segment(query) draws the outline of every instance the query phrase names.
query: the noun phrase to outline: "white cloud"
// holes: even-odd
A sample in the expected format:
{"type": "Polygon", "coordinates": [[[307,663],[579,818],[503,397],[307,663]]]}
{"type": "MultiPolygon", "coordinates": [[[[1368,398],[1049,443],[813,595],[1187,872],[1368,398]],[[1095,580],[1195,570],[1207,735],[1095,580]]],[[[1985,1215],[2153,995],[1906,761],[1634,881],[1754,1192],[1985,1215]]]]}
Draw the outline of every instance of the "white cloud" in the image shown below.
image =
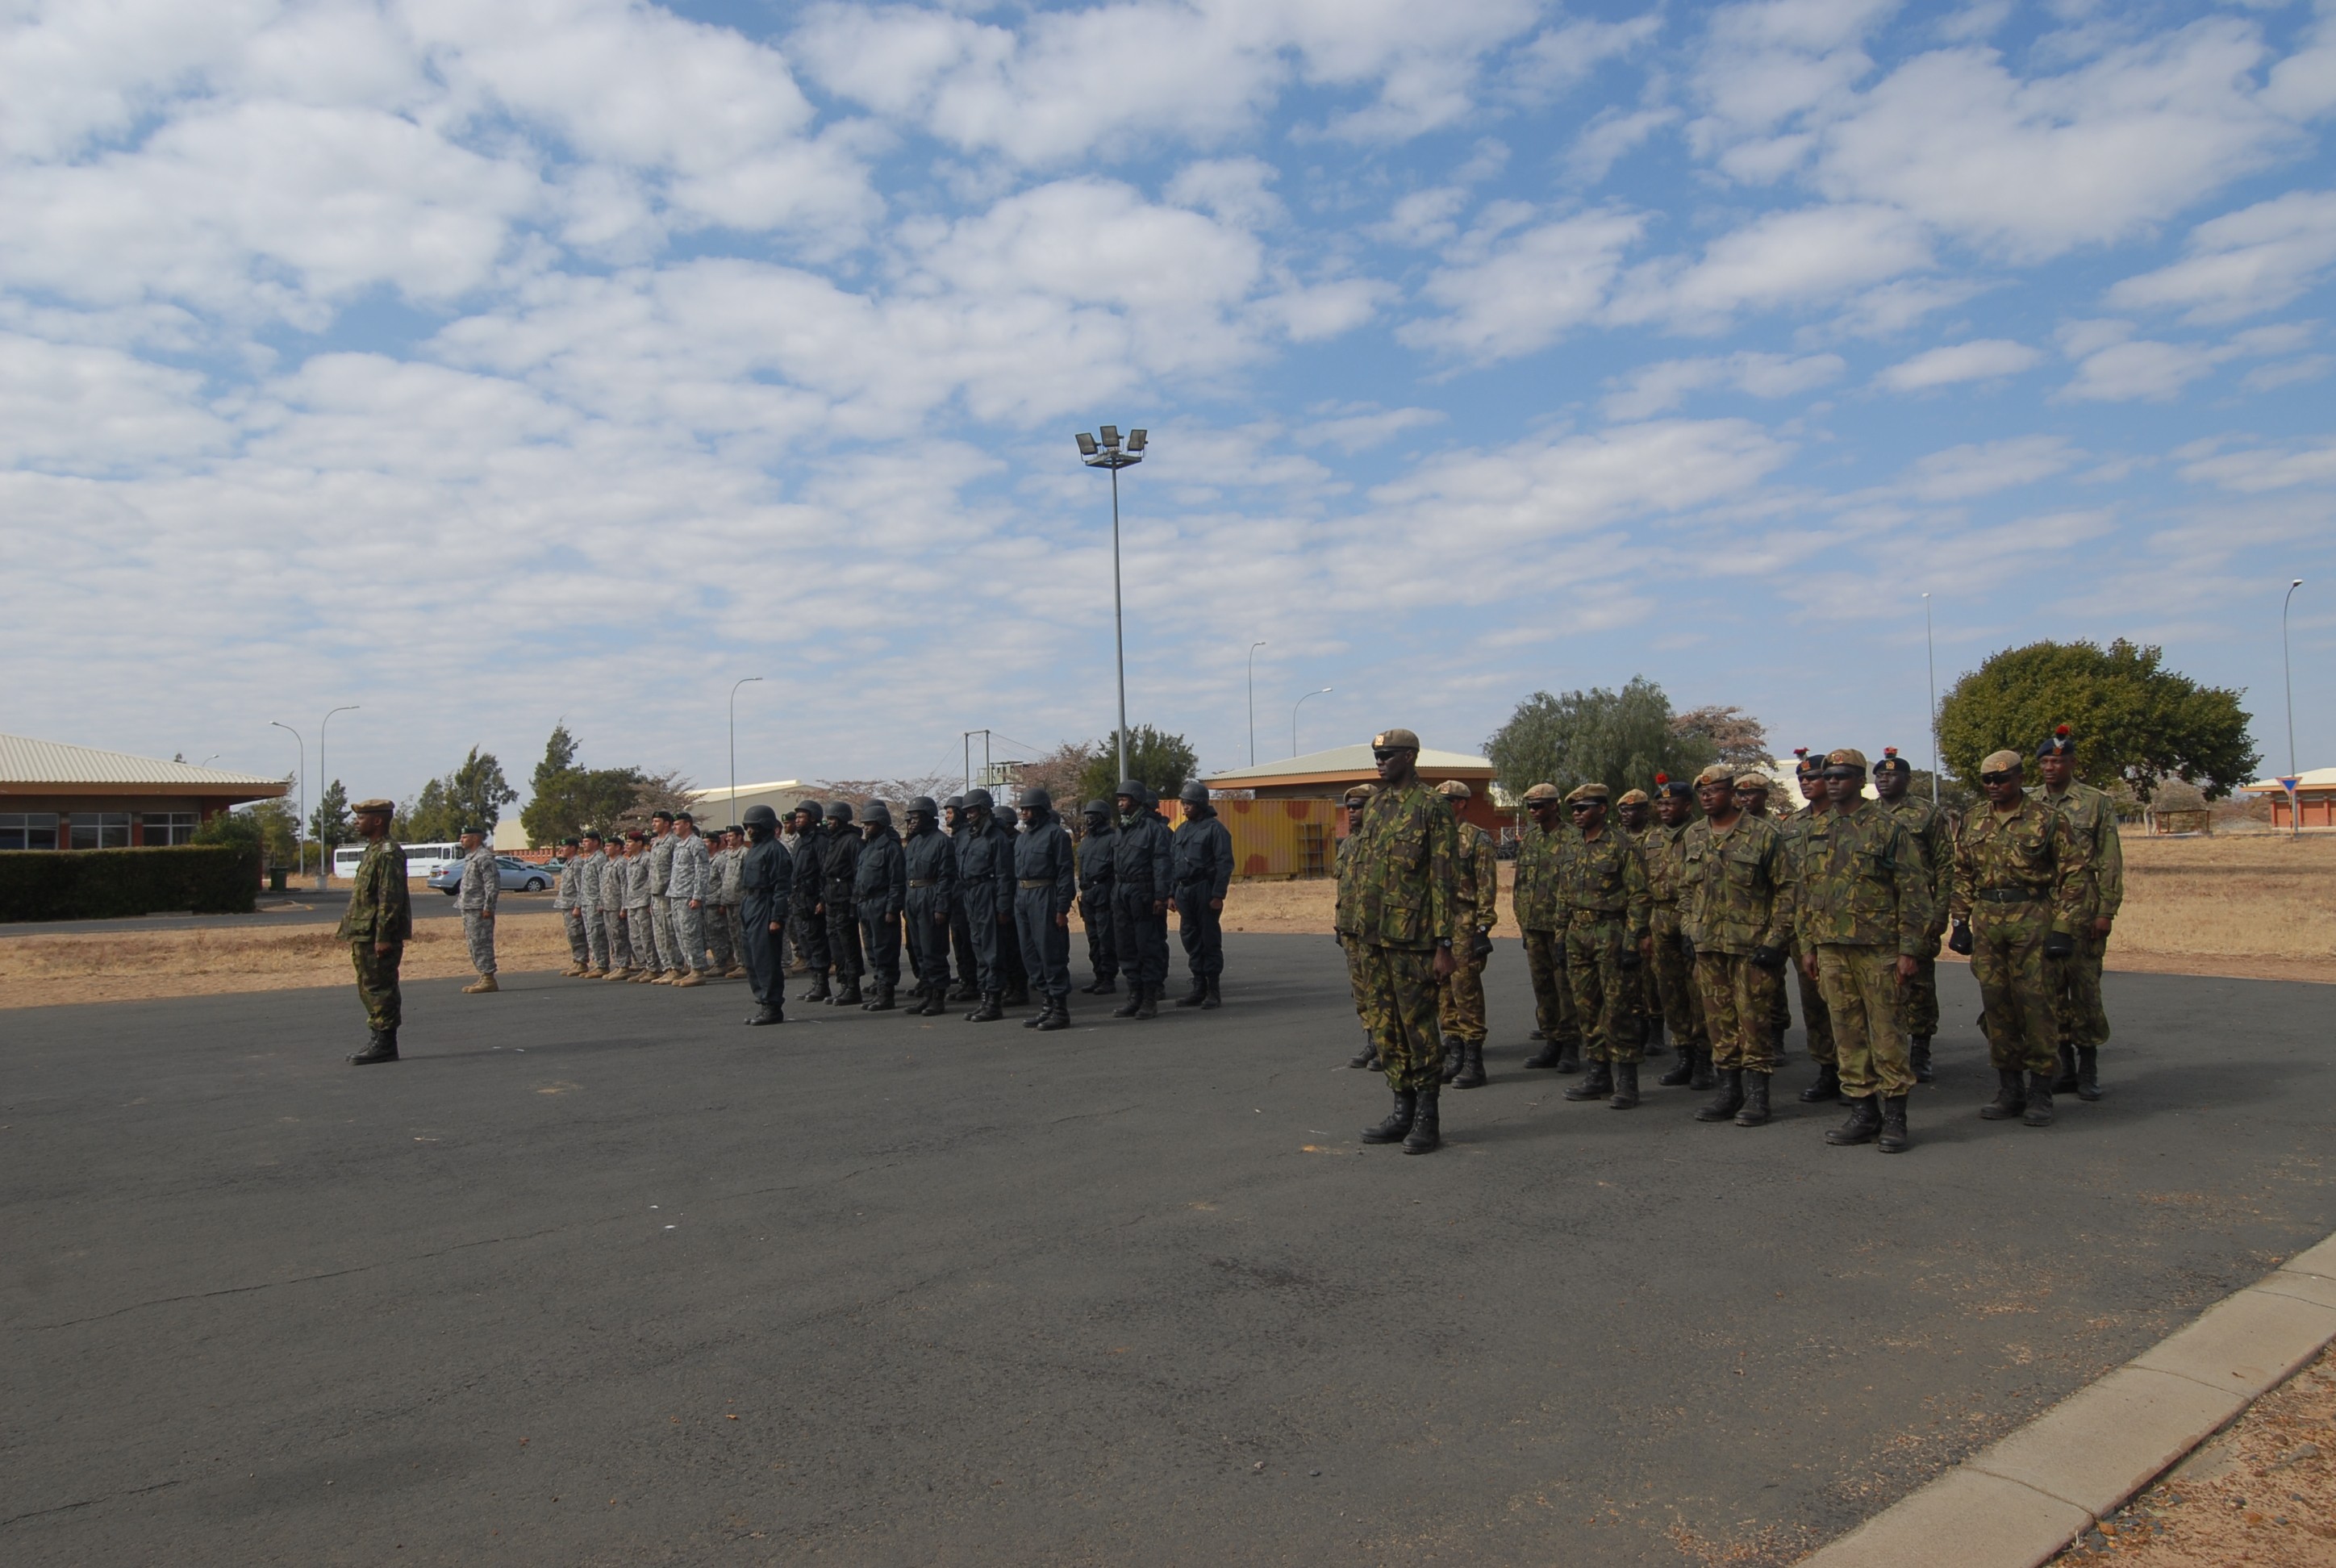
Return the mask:
{"type": "Polygon", "coordinates": [[[2242,493],[2258,493],[2307,485],[2336,484],[2336,436],[2273,446],[2258,447],[2203,457],[2182,467],[2184,478],[2242,493]]]}
{"type": "Polygon", "coordinates": [[[0,334],[0,463],[67,473],[145,472],[224,446],[229,427],[200,403],[201,376],[153,365],[112,348],[61,346],[10,334],[0,334]]]}
{"type": "Polygon", "coordinates": [[[1333,405],[1313,411],[1316,416],[1292,429],[1290,439],[1302,445],[1333,444],[1350,455],[1381,445],[1398,433],[1443,423],[1447,415],[1437,410],[1416,407],[1384,410],[1365,404],[1333,405]]]}
{"type": "Polygon", "coordinates": [[[1960,445],[1924,456],[1913,466],[1903,486],[1916,499],[1932,502],[1961,501],[2037,482],[2066,471],[2085,456],[2063,437],[2039,435],[1960,445]]]}
{"type": "Polygon", "coordinates": [[[1649,107],[1629,112],[1613,106],[1594,116],[1568,150],[1566,162],[1570,177],[1580,185],[1594,185],[1605,180],[1616,162],[1646,142],[1659,129],[1680,120],[1679,111],[1669,107],[1649,107]]]}
{"type": "Polygon", "coordinates": [[[1186,165],[1171,180],[1163,193],[1171,203],[1206,210],[1231,226],[1253,231],[1276,225],[1286,218],[1285,209],[1270,189],[1278,178],[1278,170],[1259,158],[1246,157],[1203,161],[1186,165]]]}
{"type": "Polygon", "coordinates": [[[2059,394],[2066,399],[2084,401],[2169,401],[2190,383],[2211,373],[2224,355],[2208,347],[2136,338],[2099,348],[2081,357],[2076,377],[2059,394]]]}
{"type": "Polygon", "coordinates": [[[1893,391],[1909,392],[1976,380],[1994,379],[2020,374],[2040,363],[2043,355],[2036,349],[2009,339],[1976,339],[1928,350],[1883,370],[1876,378],[1877,384],[1893,391]]]}
{"type": "Polygon", "coordinates": [[[1598,313],[1621,267],[1623,252],[1645,229],[1643,218],[1611,209],[1585,213],[1539,226],[1492,245],[1488,254],[1440,268],[1422,291],[1428,299],[1445,308],[1447,315],[1407,323],[1397,335],[1411,346],[1434,349],[1483,363],[1534,353],[1598,313]]]}
{"type": "Polygon", "coordinates": [[[2285,306],[2318,282],[2336,261],[2336,191],[2300,190],[2199,224],[2187,238],[2185,258],[2163,268],[2120,281],[2108,291],[2107,301],[2116,308],[2186,307],[2186,320],[2204,323],[2234,320],[2285,306]]]}
{"type": "Polygon", "coordinates": [[[1743,310],[1817,306],[1863,287],[1930,267],[1932,258],[1921,229],[1888,207],[1848,205],[1817,207],[1772,213],[1714,239],[1693,263],[1672,260],[1646,264],[1634,269],[1618,291],[1611,316],[1621,322],[1663,321],[1683,330],[1717,330],[1743,310]]]}
{"type": "Polygon", "coordinates": [[[1846,371],[1845,362],[1833,354],[1801,355],[1744,352],[1727,356],[1669,360],[1640,367],[1629,375],[1601,404],[1607,417],[1618,420],[1641,419],[1675,409],[1691,394],[1721,387],[1767,399],[1793,396],[1836,380],[1846,371]]]}

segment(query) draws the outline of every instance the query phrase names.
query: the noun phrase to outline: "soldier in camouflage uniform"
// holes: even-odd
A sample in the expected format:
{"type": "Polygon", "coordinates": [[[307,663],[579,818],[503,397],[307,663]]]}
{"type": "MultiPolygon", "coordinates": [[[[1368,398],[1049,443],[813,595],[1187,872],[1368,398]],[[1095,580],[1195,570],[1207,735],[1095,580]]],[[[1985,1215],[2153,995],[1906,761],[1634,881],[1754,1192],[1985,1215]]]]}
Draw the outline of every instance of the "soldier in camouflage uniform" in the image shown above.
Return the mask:
{"type": "Polygon", "coordinates": [[[599,873],[599,906],[610,955],[610,968],[605,979],[613,983],[628,982],[635,975],[637,960],[631,945],[628,911],[628,884],[627,845],[623,832],[613,832],[607,838],[607,855],[599,873]]]}
{"type": "Polygon", "coordinates": [[[1630,1109],[1640,1104],[1638,1070],[1642,1047],[1628,993],[1635,987],[1650,912],[1649,892],[1640,855],[1626,837],[1605,823],[1610,792],[1605,784],[1594,782],[1578,786],[1566,799],[1577,833],[1565,863],[1566,967],[1590,1068],[1584,1078],[1563,1092],[1569,1101],[1607,1100],[1611,1108],[1630,1109]]]}
{"type": "Polygon", "coordinates": [[[606,978],[611,965],[610,941],[604,905],[604,878],[607,862],[599,833],[588,827],[581,835],[580,854],[571,862],[567,875],[575,879],[578,901],[589,950],[589,976],[597,979],[606,978]]]}
{"type": "Polygon", "coordinates": [[[1489,932],[1497,922],[1497,860],[1490,835],[1460,814],[1472,792],[1466,784],[1449,779],[1435,791],[1454,816],[1458,842],[1456,865],[1457,921],[1462,935],[1454,949],[1455,969],[1439,983],[1439,1026],[1443,1037],[1442,1081],[1463,1089],[1485,1084],[1483,1052],[1487,1028],[1482,974],[1491,950],[1489,932]]]}
{"type": "Polygon", "coordinates": [[[1358,893],[1351,872],[1362,817],[1374,791],[1368,784],[1351,787],[1344,795],[1345,833],[1337,844],[1334,859],[1335,887],[1334,937],[1346,957],[1352,999],[1364,1031],[1365,1045],[1347,1065],[1352,1068],[1380,1071],[1382,1065],[1377,1054],[1376,1033],[1371,1013],[1366,945],[1359,937],[1358,893]]]}
{"type": "MultiPolygon", "coordinates": [[[[1788,964],[1798,996],[1810,1058],[1818,1066],[1818,1079],[1797,1096],[1805,1104],[1825,1104],[1840,1098],[1838,1058],[1830,1017],[1821,987],[1804,969],[1797,935],[1788,923],[1788,964]]],[[[1796,752],[1796,778],[1804,804],[1779,822],[1788,850],[1796,848],[1801,831],[1825,806],[1822,779],[1824,753],[1796,752]]],[[[1779,985],[1775,1004],[1776,1031],[1780,1043],[1791,1021],[1783,986],[1779,985]]]]}
{"type": "Polygon", "coordinates": [[[590,969],[590,948],[579,903],[579,880],[576,869],[580,857],[580,836],[571,836],[560,841],[565,858],[555,885],[553,906],[571,950],[571,966],[562,972],[566,979],[587,975],[590,969]]]}
{"type": "Polygon", "coordinates": [[[2098,1054],[2111,1034],[2101,997],[2101,978],[2107,942],[2123,899],[2122,850],[2113,805],[2105,792],[2075,780],[2075,744],[2068,726],[2062,724],[2038,749],[2042,783],[2029,793],[2065,815],[2087,862],[2083,919],[2074,933],[2076,950],[2066,958],[2048,960],[2047,972],[2052,989],[2059,1039],[2059,1074],[2055,1092],[2073,1092],[2088,1103],[2103,1097],[2098,1077],[2098,1054]]]}
{"type": "Polygon", "coordinates": [[[500,867],[492,847],[487,842],[487,830],[477,825],[465,825],[459,835],[465,856],[457,898],[468,953],[479,979],[461,989],[467,995],[497,992],[494,920],[500,891],[500,867]]]}
{"type": "Polygon", "coordinates": [[[1689,784],[1660,773],[1656,776],[1656,821],[1641,837],[1640,848],[1650,890],[1650,909],[1646,969],[1654,980],[1658,1003],[1679,1052],[1679,1062],[1658,1080],[1660,1085],[1700,1090],[1713,1087],[1710,1051],[1699,989],[1694,979],[1692,957],[1684,940],[1679,902],[1686,889],[1685,836],[1690,825],[1692,794],[1689,784]]]}
{"type": "MultiPolygon", "coordinates": [[[[1657,979],[1652,965],[1642,961],[1635,973],[1635,985],[1626,984],[1637,1031],[1642,1042],[1642,1057],[1650,1059],[1666,1054],[1664,1017],[1657,979]]],[[[1618,830],[1639,852],[1644,870],[1648,835],[1651,827],[1651,800],[1645,791],[1632,787],[1614,802],[1613,819],[1618,830]]]]}
{"type": "Polygon", "coordinates": [[[710,923],[710,930],[721,933],[715,944],[715,969],[726,979],[750,979],[743,917],[743,874],[745,848],[743,826],[731,825],[724,831],[722,850],[715,855],[716,888],[715,917],[710,923]]]}
{"type": "Polygon", "coordinates": [[[1883,757],[1873,769],[1875,795],[1899,820],[1925,868],[1932,911],[1922,950],[1916,957],[1916,972],[1904,989],[1904,1029],[1910,1037],[1909,1062],[1917,1084],[1932,1082],[1932,1045],[1939,1022],[1935,961],[1945,930],[1952,879],[1951,814],[1910,794],[1911,767],[1893,746],[1885,746],[1883,757]]]}
{"type": "Polygon", "coordinates": [[[1679,918],[1685,944],[1691,950],[1718,1085],[1718,1095],[1695,1114],[1699,1121],[1756,1127],[1769,1121],[1769,1082],[1779,1062],[1772,1004],[1786,959],[1792,858],[1776,823],[1741,809],[1740,778],[1724,765],[1712,765],[1698,774],[1694,789],[1706,815],[1682,834],[1683,881],[1679,918]]]}
{"type": "Polygon", "coordinates": [[[2086,913],[2088,865],[2067,814],[2025,795],[2023,764],[2018,753],[2005,750],[1991,754],[1981,764],[1981,783],[1989,804],[1966,815],[1954,840],[1955,876],[1949,948],[1969,957],[1982,996],[1982,1021],[1999,1080],[1999,1094],[1980,1114],[1987,1120],[2019,1118],[2034,1127],[2053,1122],[2052,1086],[2056,1077],[2058,1029],[2045,963],[2075,951],[2075,934],[2086,913]]]}
{"type": "Polygon", "coordinates": [[[653,897],[650,891],[651,852],[647,835],[638,830],[628,830],[624,887],[625,907],[623,919],[633,958],[632,983],[648,983],[657,976],[652,966],[659,962],[654,932],[653,897]]]}
{"type": "Polygon", "coordinates": [[[1458,841],[1451,812],[1418,781],[1416,734],[1398,727],[1376,735],[1371,745],[1380,783],[1364,813],[1350,872],[1355,891],[1354,929],[1363,945],[1369,1004],[1366,1023],[1372,1027],[1395,1103],[1388,1117],[1360,1134],[1366,1144],[1401,1142],[1406,1154],[1425,1154],[1440,1146],[1436,989],[1455,968],[1461,914],[1456,889],[1458,841]]]}
{"type": "Polygon", "coordinates": [[[1874,1142],[1883,1154],[1902,1152],[1912,1144],[1906,1125],[1906,1101],[1914,1082],[1902,1026],[1903,986],[1913,977],[1932,917],[1928,867],[1889,808],[1864,796],[1868,759],[1854,747],[1829,752],[1824,770],[1825,810],[1807,821],[1801,833],[1794,910],[1802,972],[1818,980],[1832,1020],[1843,1094],[1852,1106],[1847,1121],[1826,1134],[1827,1144],[1844,1147],[1874,1142]]]}
{"type": "Polygon", "coordinates": [[[676,846],[673,813],[661,809],[652,813],[647,855],[647,886],[650,917],[646,933],[635,932],[637,943],[645,934],[649,945],[651,969],[649,979],[654,984],[677,979],[685,969],[673,926],[671,887],[672,860],[676,846]]]}
{"type": "Polygon", "coordinates": [[[668,924],[673,968],[667,982],[678,987],[703,987],[707,959],[706,928],[707,907],[713,893],[713,873],[705,839],[696,833],[694,814],[686,812],[676,814],[668,836],[671,846],[668,868],[668,924]]]}
{"type": "Polygon", "coordinates": [[[338,937],[350,944],[356,985],[371,1032],[368,1045],[347,1059],[353,1066],[397,1061],[397,1032],[402,1021],[402,993],[399,978],[404,945],[413,935],[406,861],[402,848],[388,836],[394,803],[386,799],[368,798],[350,806],[355,833],[368,844],[352,878],[348,904],[338,928],[338,937]]]}
{"type": "Polygon", "coordinates": [[[1529,787],[1523,799],[1536,825],[1521,834],[1515,865],[1512,903],[1523,937],[1543,1049],[1526,1060],[1523,1066],[1570,1074],[1581,1071],[1581,1035],[1566,970],[1565,930],[1567,920],[1565,866],[1574,838],[1560,793],[1544,782],[1529,787]]]}

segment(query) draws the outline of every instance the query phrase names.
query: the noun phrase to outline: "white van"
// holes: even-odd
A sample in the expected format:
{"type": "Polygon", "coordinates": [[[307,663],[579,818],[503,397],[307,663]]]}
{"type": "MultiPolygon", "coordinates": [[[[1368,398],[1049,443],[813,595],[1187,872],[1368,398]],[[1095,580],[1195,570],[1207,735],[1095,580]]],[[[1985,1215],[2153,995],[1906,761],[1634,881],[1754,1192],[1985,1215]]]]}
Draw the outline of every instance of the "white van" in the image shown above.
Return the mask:
{"type": "MultiPolygon", "coordinates": [[[[466,856],[458,842],[428,842],[404,844],[409,878],[427,878],[450,866],[459,866],[466,856]]],[[[333,875],[346,880],[353,876],[366,847],[360,843],[336,846],[333,856],[333,875]]]]}

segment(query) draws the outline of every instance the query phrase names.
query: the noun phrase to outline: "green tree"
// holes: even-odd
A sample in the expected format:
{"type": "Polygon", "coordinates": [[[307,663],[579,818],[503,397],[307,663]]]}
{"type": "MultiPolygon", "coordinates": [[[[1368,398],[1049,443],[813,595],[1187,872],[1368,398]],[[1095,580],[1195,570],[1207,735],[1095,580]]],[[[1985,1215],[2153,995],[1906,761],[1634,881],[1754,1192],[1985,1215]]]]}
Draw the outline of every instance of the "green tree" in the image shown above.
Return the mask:
{"type": "Polygon", "coordinates": [[[271,799],[214,816],[199,826],[191,842],[200,844],[257,844],[260,848],[265,864],[270,867],[293,867],[299,852],[295,831],[298,822],[295,809],[283,799],[271,799]]]}
{"type": "Polygon", "coordinates": [[[1514,797],[1537,783],[1548,783],[1565,793],[1583,783],[1602,782],[1617,795],[1631,788],[1650,789],[1657,771],[1686,778],[1718,758],[1719,749],[1706,731],[1676,727],[1669,702],[1660,687],[1636,676],[1623,688],[1577,690],[1559,696],[1536,691],[1485,744],[1499,783],[1514,797]]]}
{"type": "Polygon", "coordinates": [[[647,775],[637,767],[594,769],[579,766],[579,744],[560,722],[548,738],[545,754],[531,774],[530,801],[520,815],[530,845],[552,845],[589,826],[604,829],[633,807],[647,775]]]}
{"type": "Polygon", "coordinates": [[[345,787],[340,780],[335,778],[326,789],[309,820],[309,836],[322,846],[328,861],[332,847],[349,841],[353,835],[345,787]]]}
{"type": "Polygon", "coordinates": [[[2106,791],[2123,784],[2141,803],[2169,776],[2194,783],[2212,800],[2251,778],[2261,759],[2246,734],[2252,716],[2240,705],[2243,690],[2203,686],[2162,666],[2162,649],[2118,639],[2105,648],[2094,643],[2043,641],[2000,651],[1959,679],[1941,705],[1940,745],[1946,763],[1965,783],[1975,784],[1981,759],[1996,749],[2009,748],[2029,757],[2059,724],[2068,724],[2076,741],[2078,776],[2106,791]]]}
{"type": "MultiPolygon", "coordinates": [[[[1198,755],[1183,735],[1165,733],[1150,725],[1133,726],[1128,732],[1128,767],[1134,777],[1163,797],[1173,799],[1184,782],[1197,776],[1198,755]]],[[[1076,794],[1081,802],[1090,798],[1113,799],[1120,781],[1116,735],[1094,742],[1092,759],[1079,771],[1076,794]]]]}
{"type": "Polygon", "coordinates": [[[392,836],[403,842],[444,842],[455,838],[462,824],[459,811],[451,803],[446,782],[443,777],[427,780],[416,796],[402,804],[392,824],[392,836]]]}
{"type": "Polygon", "coordinates": [[[464,825],[477,824],[491,832],[503,807],[519,798],[509,784],[496,757],[474,745],[459,766],[445,775],[426,782],[415,798],[402,807],[393,825],[393,833],[403,842],[442,842],[454,838],[464,825]]]}

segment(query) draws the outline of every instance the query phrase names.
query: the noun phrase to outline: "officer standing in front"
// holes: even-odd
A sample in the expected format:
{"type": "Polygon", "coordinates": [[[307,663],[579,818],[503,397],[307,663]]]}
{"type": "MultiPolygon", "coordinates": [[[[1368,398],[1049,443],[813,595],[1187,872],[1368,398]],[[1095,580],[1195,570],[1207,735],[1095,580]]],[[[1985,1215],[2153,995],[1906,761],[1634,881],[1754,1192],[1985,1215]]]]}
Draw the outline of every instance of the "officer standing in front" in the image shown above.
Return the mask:
{"type": "Polygon", "coordinates": [[[991,1022],[1004,1018],[1003,999],[1007,980],[1002,958],[1016,905],[1015,838],[995,817],[994,801],[987,789],[977,788],[965,794],[961,826],[953,842],[956,852],[958,881],[970,930],[978,972],[980,1005],[965,1015],[967,1021],[991,1022]]]}
{"type": "Polygon", "coordinates": [[[464,995],[497,992],[494,921],[500,890],[500,867],[492,849],[486,844],[487,831],[476,825],[466,825],[461,831],[460,842],[465,855],[457,898],[468,953],[479,979],[462,989],[464,995]]]}
{"type": "Polygon", "coordinates": [[[1406,1154],[1425,1154],[1440,1147],[1440,1081],[1436,1014],[1437,988],[1456,966],[1454,949],[1461,918],[1456,888],[1457,836],[1451,813],[1417,779],[1419,740],[1414,732],[1397,727],[1375,736],[1371,745],[1380,783],[1365,813],[1353,860],[1357,935],[1365,946],[1369,1005],[1364,1021],[1372,1028],[1395,1102],[1389,1116],[1359,1135],[1367,1144],[1401,1143],[1406,1154]]]}
{"type": "Polygon", "coordinates": [[[350,944],[356,985],[371,1032],[368,1045],[347,1059],[353,1066],[397,1061],[397,1033],[402,1021],[402,995],[399,978],[404,946],[413,934],[406,860],[402,848],[388,836],[394,803],[380,797],[358,801],[351,808],[355,833],[368,844],[352,877],[348,903],[337,936],[350,944]]]}
{"type": "Polygon", "coordinates": [[[907,897],[906,853],[893,827],[888,804],[880,800],[869,803],[861,817],[862,841],[859,848],[853,884],[853,906],[859,924],[871,994],[861,1004],[864,1011],[892,1010],[900,975],[901,921],[907,897]]]}
{"type": "Polygon", "coordinates": [[[780,842],[777,813],[766,803],[748,807],[743,821],[749,845],[740,864],[741,914],[745,963],[758,1009],[744,1021],[750,1026],[775,1025],[784,1022],[784,974],[781,960],[784,937],[793,881],[793,870],[789,854],[780,842]]]}
{"type": "Polygon", "coordinates": [[[1131,996],[1112,1012],[1114,1018],[1155,1018],[1167,972],[1166,910],[1172,886],[1173,842],[1166,823],[1152,811],[1150,792],[1139,780],[1121,780],[1114,798],[1118,813],[1114,864],[1114,945],[1131,979],[1131,996]]]}
{"type": "Polygon", "coordinates": [[[939,1016],[945,1010],[950,975],[949,950],[952,920],[959,912],[956,881],[956,855],[953,842],[938,829],[939,811],[931,796],[911,798],[905,810],[910,830],[903,847],[904,912],[910,963],[916,977],[918,1003],[907,1010],[910,1016],[939,1016]]]}
{"type": "Polygon", "coordinates": [[[1026,1026],[1050,1032],[1071,1027],[1067,1012],[1069,944],[1067,918],[1077,895],[1076,851],[1053,808],[1050,792],[1038,785],[1024,791],[1018,807],[1023,828],[1012,842],[1016,891],[1015,907],[1019,948],[1030,981],[1040,996],[1041,1012],[1024,1020],[1026,1026]]]}
{"type": "Polygon", "coordinates": [[[1076,842],[1080,911],[1093,976],[1092,984],[1080,989],[1085,995],[1111,995],[1116,991],[1115,979],[1121,966],[1114,943],[1114,916],[1112,894],[1116,836],[1108,803],[1096,799],[1086,803],[1082,811],[1083,827],[1076,842]]]}
{"type": "Polygon", "coordinates": [[[1212,805],[1207,787],[1197,779],[1185,782],[1179,794],[1185,812],[1173,836],[1173,876],[1170,909],[1178,913],[1181,939],[1192,977],[1192,989],[1174,1005],[1213,1009],[1222,1004],[1220,983],[1223,964],[1222,914],[1233,871],[1231,837],[1212,805]]]}

